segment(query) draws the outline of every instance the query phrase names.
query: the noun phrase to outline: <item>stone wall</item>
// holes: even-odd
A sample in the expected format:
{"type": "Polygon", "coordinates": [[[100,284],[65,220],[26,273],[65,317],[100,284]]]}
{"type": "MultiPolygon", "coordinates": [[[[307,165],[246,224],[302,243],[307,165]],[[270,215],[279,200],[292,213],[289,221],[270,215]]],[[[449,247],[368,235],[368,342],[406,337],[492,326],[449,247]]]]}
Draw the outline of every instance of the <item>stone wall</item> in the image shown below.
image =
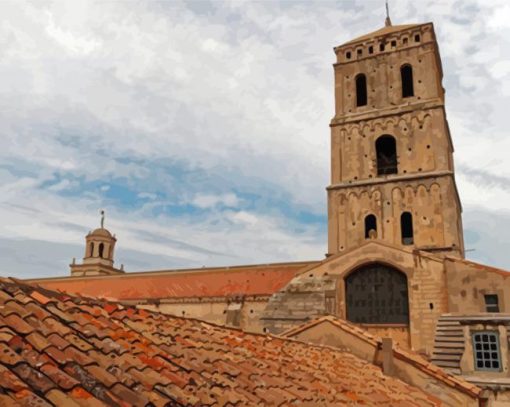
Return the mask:
{"type": "Polygon", "coordinates": [[[277,334],[317,317],[330,314],[335,316],[336,310],[337,286],[337,276],[319,275],[312,274],[308,275],[305,274],[294,279],[283,289],[273,295],[269,301],[262,317],[262,321],[267,331],[277,334]]]}
{"type": "Polygon", "coordinates": [[[192,298],[169,300],[164,300],[158,303],[151,301],[151,303],[139,303],[138,307],[172,315],[189,318],[194,318],[219,325],[227,325],[239,328],[248,332],[255,332],[259,333],[263,332],[263,325],[261,319],[269,297],[267,296],[251,296],[243,298],[211,297],[202,299],[192,298]],[[238,324],[228,324],[228,313],[230,308],[236,308],[233,312],[237,312],[237,308],[239,309],[238,324]],[[239,307],[232,307],[232,304],[238,304],[239,307]]]}
{"type": "Polygon", "coordinates": [[[420,178],[398,179],[390,183],[368,184],[364,185],[360,182],[344,188],[330,189],[328,193],[329,217],[329,253],[342,252],[366,242],[364,218],[372,213],[377,218],[377,239],[398,246],[402,245],[400,217],[403,212],[410,212],[413,218],[414,242],[413,246],[424,250],[431,249],[438,252],[456,253],[460,256],[463,251],[463,242],[460,231],[459,216],[460,211],[452,173],[445,173],[441,175],[424,176],[420,178]]]}
{"type": "Polygon", "coordinates": [[[405,332],[409,332],[408,346],[417,351],[430,355],[432,354],[436,324],[441,314],[448,312],[446,281],[443,263],[441,259],[423,252],[414,252],[393,248],[378,242],[370,242],[357,249],[333,256],[297,276],[280,292],[273,295],[263,316],[264,324],[270,332],[278,333],[318,315],[330,314],[346,320],[345,279],[351,272],[364,265],[377,262],[396,268],[407,276],[409,303],[409,327],[398,326],[391,330],[396,341],[401,342],[405,341],[405,332]],[[330,313],[326,309],[326,298],[333,295],[332,289],[336,290],[334,306],[330,307],[330,313]]]}
{"type": "Polygon", "coordinates": [[[463,261],[453,258],[446,258],[445,264],[447,275],[448,306],[449,312],[467,314],[485,312],[485,294],[494,294],[498,295],[499,305],[500,312],[510,313],[510,272],[505,271],[467,261],[463,261]]]}

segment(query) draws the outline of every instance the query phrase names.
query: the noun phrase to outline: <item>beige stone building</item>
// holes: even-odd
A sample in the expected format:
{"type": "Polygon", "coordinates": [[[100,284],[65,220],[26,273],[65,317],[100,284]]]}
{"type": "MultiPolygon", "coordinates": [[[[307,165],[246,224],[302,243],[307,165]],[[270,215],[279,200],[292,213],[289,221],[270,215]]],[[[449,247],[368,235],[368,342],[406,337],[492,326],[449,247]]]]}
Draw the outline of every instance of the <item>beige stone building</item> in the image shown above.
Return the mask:
{"type": "Polygon", "coordinates": [[[113,298],[142,307],[180,316],[189,316],[250,331],[282,334],[325,315],[348,321],[376,337],[392,338],[400,349],[418,352],[435,364],[492,391],[490,400],[493,405],[505,405],[510,378],[509,336],[507,328],[510,324],[510,273],[466,260],[464,256],[461,205],[455,182],[452,141],[446,117],[440,55],[432,23],[386,27],[335,48],[335,114],[331,122],[331,184],[327,187],[328,205],[328,255],[320,261],[188,270],[166,270],[142,273],[125,273],[113,267],[114,238],[104,227],[88,235],[83,265],[71,264],[71,277],[31,280],[44,287],[85,295],[113,298]]]}

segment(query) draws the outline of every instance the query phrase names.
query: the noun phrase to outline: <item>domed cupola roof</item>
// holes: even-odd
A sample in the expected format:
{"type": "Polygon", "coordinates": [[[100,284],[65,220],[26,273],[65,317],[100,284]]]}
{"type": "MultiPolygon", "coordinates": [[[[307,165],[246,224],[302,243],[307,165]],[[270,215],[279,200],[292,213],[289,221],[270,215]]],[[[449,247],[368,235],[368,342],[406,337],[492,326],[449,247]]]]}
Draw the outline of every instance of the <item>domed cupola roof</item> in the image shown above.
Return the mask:
{"type": "Polygon", "coordinates": [[[89,236],[98,236],[111,238],[112,236],[112,235],[108,230],[103,227],[96,229],[89,234],[89,236]]]}

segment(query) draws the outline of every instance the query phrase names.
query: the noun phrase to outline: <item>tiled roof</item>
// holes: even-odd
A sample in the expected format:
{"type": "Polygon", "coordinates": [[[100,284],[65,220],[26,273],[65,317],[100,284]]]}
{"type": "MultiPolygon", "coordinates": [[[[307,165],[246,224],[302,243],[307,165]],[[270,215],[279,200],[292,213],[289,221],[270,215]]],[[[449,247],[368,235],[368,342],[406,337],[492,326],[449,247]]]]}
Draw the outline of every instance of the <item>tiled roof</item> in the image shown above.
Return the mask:
{"type": "MultiPolygon", "coordinates": [[[[393,354],[395,358],[408,362],[425,373],[448,385],[477,398],[481,393],[482,389],[457,376],[449,373],[430,362],[422,356],[414,352],[405,350],[400,347],[395,343],[393,346],[393,354]]],[[[382,348],[382,339],[347,321],[330,316],[324,316],[284,332],[282,336],[290,338],[301,332],[324,322],[328,322],[370,344],[382,348]]]]}
{"type": "Polygon", "coordinates": [[[35,283],[43,287],[72,294],[123,300],[140,300],[170,298],[209,297],[220,297],[236,295],[270,295],[277,291],[290,281],[299,270],[316,263],[310,262],[280,263],[261,265],[191,269],[130,273],[107,276],[54,278],[26,280],[30,283],[35,283]]]}
{"type": "Polygon", "coordinates": [[[145,406],[214,405],[218,406],[285,405],[294,404],[314,406],[318,405],[427,406],[440,406],[441,402],[429,394],[383,374],[380,369],[348,353],[331,348],[305,344],[294,340],[247,333],[237,330],[220,327],[194,320],[168,316],[114,303],[84,298],[76,298],[42,289],[9,279],[0,279],[0,405],[47,406],[145,406]]]}

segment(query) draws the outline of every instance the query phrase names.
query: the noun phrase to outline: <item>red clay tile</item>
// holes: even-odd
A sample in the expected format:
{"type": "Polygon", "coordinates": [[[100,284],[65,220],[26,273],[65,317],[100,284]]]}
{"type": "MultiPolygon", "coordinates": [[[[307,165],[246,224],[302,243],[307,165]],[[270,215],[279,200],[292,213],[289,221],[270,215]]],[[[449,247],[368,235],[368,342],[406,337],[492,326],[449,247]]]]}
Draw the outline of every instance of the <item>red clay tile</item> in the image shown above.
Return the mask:
{"type": "Polygon", "coordinates": [[[70,390],[78,385],[80,381],[78,381],[67,374],[56,366],[49,363],[46,363],[40,367],[40,371],[48,377],[62,389],[65,390],[70,390]]]}
{"type": "Polygon", "coordinates": [[[0,387],[13,392],[17,392],[28,388],[28,385],[26,384],[13,373],[8,369],[0,364],[0,387]]]}
{"type": "Polygon", "coordinates": [[[31,297],[41,304],[45,305],[49,303],[52,299],[45,296],[41,293],[35,290],[30,294],[30,298],[31,297]]]}
{"type": "Polygon", "coordinates": [[[22,390],[13,394],[12,393],[12,398],[18,403],[22,406],[33,407],[37,406],[38,407],[54,407],[50,403],[44,400],[29,390],[22,390]]]}
{"type": "MultiPolygon", "coordinates": [[[[304,405],[325,405],[378,402],[391,406],[404,400],[419,406],[442,405],[432,396],[382,374],[380,369],[345,352],[264,335],[249,334],[200,322],[139,310],[133,307],[82,298],[64,298],[61,294],[42,293],[51,300],[44,303],[24,294],[32,291],[19,283],[5,283],[0,280],[0,294],[7,284],[16,301],[32,313],[24,320],[14,311],[6,322],[0,316],[0,383],[9,383],[8,396],[32,398],[35,392],[49,404],[91,407],[109,405],[144,405],[152,402],[155,406],[182,404],[187,405],[288,405],[292,403],[304,405]],[[347,388],[351,393],[342,393],[347,388]]],[[[13,299],[5,293],[8,302],[13,299]]]]}
{"type": "Polygon", "coordinates": [[[245,266],[225,268],[199,269],[182,273],[184,270],[162,273],[146,273],[134,275],[126,274],[121,276],[79,279],[45,280],[39,280],[37,284],[53,290],[59,290],[74,294],[88,295],[94,297],[114,298],[119,300],[128,299],[152,298],[193,297],[214,297],[232,295],[249,295],[272,294],[280,289],[294,277],[298,271],[317,262],[301,262],[297,263],[271,264],[254,266],[245,266]]]}
{"type": "Polygon", "coordinates": [[[41,335],[37,332],[32,332],[31,334],[25,337],[25,340],[31,344],[34,348],[41,352],[42,351],[46,348],[50,346],[51,344],[45,337],[41,335]]]}
{"type": "Polygon", "coordinates": [[[26,383],[27,383],[30,388],[34,390],[40,394],[44,393],[57,386],[50,379],[40,372],[36,370],[30,366],[26,363],[21,363],[12,368],[12,371],[26,383]]]}
{"type": "Polygon", "coordinates": [[[23,361],[23,359],[6,344],[1,342],[0,343],[0,362],[4,364],[9,365],[11,366],[23,361]]]}
{"type": "Polygon", "coordinates": [[[70,396],[63,392],[57,389],[52,389],[44,396],[57,407],[80,407],[82,405],[73,400],[70,396]]]}
{"type": "Polygon", "coordinates": [[[22,319],[19,315],[15,314],[11,314],[3,318],[3,319],[7,326],[11,328],[16,332],[22,334],[27,334],[32,333],[34,329],[22,319]]]}

